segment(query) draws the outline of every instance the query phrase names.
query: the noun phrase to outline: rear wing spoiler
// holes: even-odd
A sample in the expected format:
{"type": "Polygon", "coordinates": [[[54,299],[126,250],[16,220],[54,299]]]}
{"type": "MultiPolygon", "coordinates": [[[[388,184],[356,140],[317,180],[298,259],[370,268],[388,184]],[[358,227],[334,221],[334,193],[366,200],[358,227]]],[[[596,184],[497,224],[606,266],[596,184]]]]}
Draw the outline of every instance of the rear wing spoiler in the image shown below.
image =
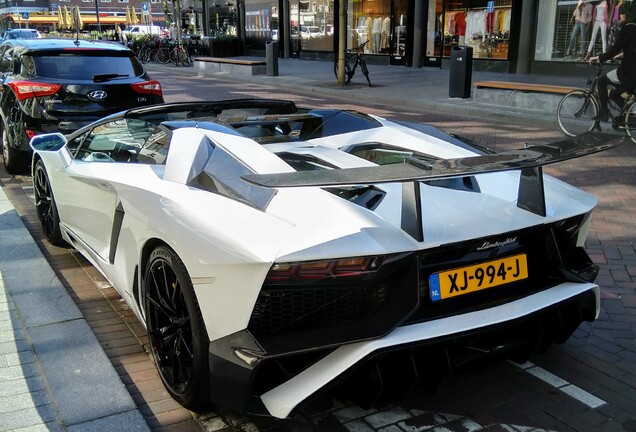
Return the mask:
{"type": "Polygon", "coordinates": [[[530,145],[523,149],[508,151],[492,154],[427,162],[414,158],[405,159],[405,163],[371,167],[254,175],[242,176],[245,181],[266,188],[318,187],[391,183],[412,183],[403,187],[402,228],[420,242],[423,239],[419,182],[514,170],[521,170],[521,175],[518,193],[517,206],[540,216],[546,216],[546,209],[542,167],[548,165],[604,151],[624,143],[625,137],[607,134],[589,132],[576,137],[548,144],[530,145]]]}

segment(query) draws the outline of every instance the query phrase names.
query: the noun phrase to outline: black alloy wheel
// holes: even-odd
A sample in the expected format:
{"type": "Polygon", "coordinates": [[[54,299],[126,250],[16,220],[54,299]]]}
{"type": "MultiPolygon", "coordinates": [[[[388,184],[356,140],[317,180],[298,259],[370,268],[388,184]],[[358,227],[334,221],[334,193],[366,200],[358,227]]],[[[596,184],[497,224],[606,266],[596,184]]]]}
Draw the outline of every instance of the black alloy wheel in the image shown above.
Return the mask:
{"type": "Polygon", "coordinates": [[[164,246],[159,246],[150,254],[144,274],[144,296],[145,316],[150,345],[154,360],[164,385],[173,398],[190,410],[194,410],[205,407],[209,402],[208,385],[208,339],[190,278],[184,265],[175,252],[164,246]]]}
{"type": "Polygon", "coordinates": [[[64,247],[69,245],[63,239],[61,233],[59,216],[44,163],[40,160],[37,161],[33,175],[33,183],[35,199],[36,212],[46,238],[52,245],[64,247]]]}

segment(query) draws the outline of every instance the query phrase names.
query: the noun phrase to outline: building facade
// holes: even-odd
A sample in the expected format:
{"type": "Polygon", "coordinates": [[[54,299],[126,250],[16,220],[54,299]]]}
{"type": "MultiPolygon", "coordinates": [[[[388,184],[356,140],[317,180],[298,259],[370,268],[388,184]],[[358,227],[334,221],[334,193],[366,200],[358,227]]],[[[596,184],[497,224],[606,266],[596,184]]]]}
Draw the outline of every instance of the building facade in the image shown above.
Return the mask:
{"type": "MultiPolygon", "coordinates": [[[[237,20],[243,31],[246,53],[262,55],[267,41],[278,40],[281,56],[323,59],[333,59],[338,49],[339,11],[341,1],[345,7],[344,20],[346,45],[349,49],[365,43],[364,48],[368,62],[415,67],[446,67],[454,47],[470,47],[473,55],[473,67],[479,70],[519,73],[583,74],[589,71],[581,56],[573,54],[568,49],[577,23],[572,16],[580,0],[306,0],[244,0],[238,4],[237,20]]],[[[586,53],[598,54],[608,47],[615,33],[618,7],[631,5],[629,1],[596,1],[582,0],[581,8],[592,12],[591,22],[586,23],[585,34],[581,34],[581,23],[573,42],[578,51],[584,44],[586,53]],[[608,16],[605,25],[599,25],[595,11],[606,10],[608,16]]]]}

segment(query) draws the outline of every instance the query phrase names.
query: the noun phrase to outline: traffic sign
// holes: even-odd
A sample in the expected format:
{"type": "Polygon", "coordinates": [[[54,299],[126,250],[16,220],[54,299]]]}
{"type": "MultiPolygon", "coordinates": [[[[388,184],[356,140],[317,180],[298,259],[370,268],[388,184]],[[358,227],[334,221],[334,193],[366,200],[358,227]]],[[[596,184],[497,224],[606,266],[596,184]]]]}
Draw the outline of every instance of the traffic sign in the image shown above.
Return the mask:
{"type": "Polygon", "coordinates": [[[149,10],[149,6],[148,2],[143,2],[142,1],[141,6],[142,11],[147,11],[149,10]]]}
{"type": "Polygon", "coordinates": [[[21,12],[20,14],[23,19],[28,20],[29,18],[29,12],[21,12]]]}
{"type": "Polygon", "coordinates": [[[488,1],[487,4],[487,11],[490,12],[494,12],[494,1],[488,1]]]}

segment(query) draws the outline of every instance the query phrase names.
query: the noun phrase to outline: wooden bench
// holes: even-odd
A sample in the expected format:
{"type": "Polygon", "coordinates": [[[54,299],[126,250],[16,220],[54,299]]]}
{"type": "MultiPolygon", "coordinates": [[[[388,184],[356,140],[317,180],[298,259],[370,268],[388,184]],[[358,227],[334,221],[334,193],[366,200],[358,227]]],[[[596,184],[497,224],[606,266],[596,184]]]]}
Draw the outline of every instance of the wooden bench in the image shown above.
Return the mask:
{"type": "Polygon", "coordinates": [[[497,81],[479,81],[473,83],[473,89],[472,96],[475,101],[490,105],[534,110],[538,112],[556,112],[559,103],[563,96],[576,88],[567,86],[515,82],[497,81]]]}
{"type": "Polygon", "coordinates": [[[264,75],[266,72],[266,61],[233,58],[229,57],[197,57],[192,60],[194,60],[194,64],[198,71],[204,74],[225,73],[244,75],[264,75]]]}
{"type": "Polygon", "coordinates": [[[475,88],[509,90],[513,91],[532,92],[559,94],[565,94],[576,89],[576,87],[562,86],[515,82],[495,81],[480,81],[473,84],[475,88]]]}

